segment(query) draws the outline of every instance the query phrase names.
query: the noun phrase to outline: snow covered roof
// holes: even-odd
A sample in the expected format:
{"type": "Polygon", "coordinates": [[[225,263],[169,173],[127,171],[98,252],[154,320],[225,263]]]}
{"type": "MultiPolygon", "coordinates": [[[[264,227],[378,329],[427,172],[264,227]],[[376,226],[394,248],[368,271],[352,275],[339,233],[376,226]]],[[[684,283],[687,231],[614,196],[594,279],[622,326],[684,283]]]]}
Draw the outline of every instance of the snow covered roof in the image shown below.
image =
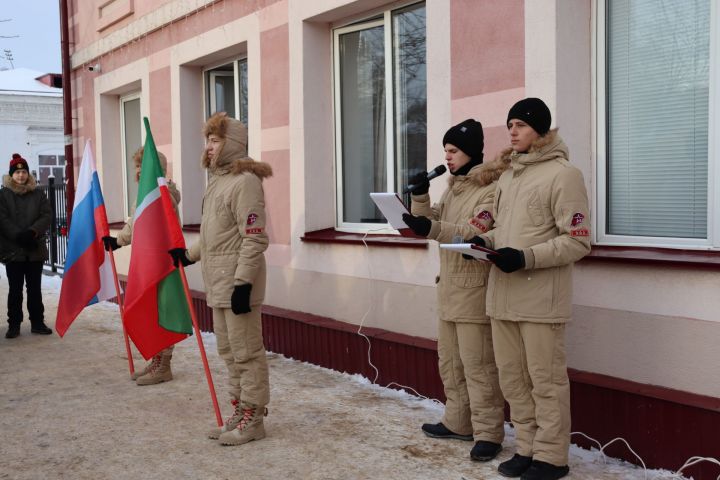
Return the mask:
{"type": "Polygon", "coordinates": [[[17,95],[61,96],[62,96],[62,89],[51,87],[36,79],[47,74],[42,72],[25,68],[17,68],[15,69],[0,71],[0,94],[17,95]]]}

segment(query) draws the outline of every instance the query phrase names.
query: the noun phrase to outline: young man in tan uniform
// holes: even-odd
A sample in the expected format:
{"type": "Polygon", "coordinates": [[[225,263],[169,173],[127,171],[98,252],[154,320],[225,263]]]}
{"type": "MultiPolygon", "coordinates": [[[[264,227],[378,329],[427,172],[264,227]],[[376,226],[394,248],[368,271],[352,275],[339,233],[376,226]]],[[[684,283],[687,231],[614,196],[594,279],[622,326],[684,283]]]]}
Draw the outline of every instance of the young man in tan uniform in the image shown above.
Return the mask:
{"type": "MultiPolygon", "coordinates": [[[[422,425],[423,433],[434,438],[453,438],[476,442],[470,453],[472,459],[478,461],[490,461],[501,451],[504,434],[504,403],[498,381],[498,374],[494,359],[490,321],[485,312],[485,301],[487,281],[490,265],[484,262],[466,262],[460,254],[440,249],[440,272],[437,282],[437,292],[439,316],[438,329],[439,369],[446,397],[444,417],[440,423],[422,425]]],[[[509,165],[499,162],[483,163],[483,135],[481,123],[469,118],[448,130],[443,139],[446,161],[451,175],[448,185],[439,202],[431,206],[426,174],[422,173],[410,182],[420,187],[412,196],[412,216],[405,214],[404,221],[419,235],[445,243],[457,242],[489,230],[493,225],[492,209],[496,180],[509,165]]]]}
{"type": "Polygon", "coordinates": [[[201,260],[207,303],[213,310],[213,321],[218,351],[228,367],[231,401],[234,407],[234,413],[221,428],[214,429],[207,435],[223,445],[238,445],[265,438],[263,419],[269,399],[269,376],[262,335],[261,318],[261,307],[264,300],[266,280],[266,267],[264,253],[269,243],[266,227],[265,203],[262,181],[273,174],[269,164],[255,161],[247,156],[247,129],[243,124],[221,112],[208,119],[203,130],[207,142],[202,161],[203,166],[209,170],[210,176],[204,197],[199,240],[187,252],[178,248],[170,252],[175,261],[187,265],[201,260]]]}
{"type": "MultiPolygon", "coordinates": [[[[148,364],[142,369],[133,373],[130,378],[139,386],[152,385],[173,380],[171,361],[174,349],[174,344],[153,356],[148,364]]],[[[104,247],[107,251],[114,250],[131,244],[135,217],[131,216],[120,231],[117,237],[107,236],[102,238],[104,247]]],[[[175,213],[179,219],[178,206],[181,199],[181,195],[174,182],[168,180],[167,184],[175,213]]],[[[144,147],[140,147],[133,156],[137,183],[140,177],[144,147]]],[[[157,152],[163,173],[167,173],[167,159],[164,154],[157,152]]]]}
{"type": "Polygon", "coordinates": [[[545,103],[535,97],[518,101],[509,111],[507,122],[512,146],[501,153],[501,157],[510,160],[511,169],[503,173],[498,182],[493,210],[495,221],[494,229],[480,236],[478,242],[498,251],[488,258],[496,265],[491,269],[487,299],[487,312],[491,318],[493,342],[502,391],[510,406],[512,421],[516,430],[517,452],[513,458],[499,465],[500,474],[525,480],[553,480],[566,476],[570,434],[570,388],[567,373],[564,339],[566,322],[571,318],[573,264],[590,252],[590,223],[587,193],[581,172],[568,162],[568,149],[555,129],[550,132],[551,114],[545,103]]]}

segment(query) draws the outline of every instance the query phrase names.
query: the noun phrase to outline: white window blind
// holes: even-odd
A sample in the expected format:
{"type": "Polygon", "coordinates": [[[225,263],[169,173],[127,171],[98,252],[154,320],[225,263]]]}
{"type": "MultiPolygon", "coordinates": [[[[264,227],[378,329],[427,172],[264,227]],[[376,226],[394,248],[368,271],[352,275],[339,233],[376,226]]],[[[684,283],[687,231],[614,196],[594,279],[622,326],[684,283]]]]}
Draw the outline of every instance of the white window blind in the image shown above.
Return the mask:
{"type": "Polygon", "coordinates": [[[607,9],[607,91],[607,234],[619,235],[705,239],[708,235],[708,154],[710,35],[711,0],[607,0],[607,9]]]}

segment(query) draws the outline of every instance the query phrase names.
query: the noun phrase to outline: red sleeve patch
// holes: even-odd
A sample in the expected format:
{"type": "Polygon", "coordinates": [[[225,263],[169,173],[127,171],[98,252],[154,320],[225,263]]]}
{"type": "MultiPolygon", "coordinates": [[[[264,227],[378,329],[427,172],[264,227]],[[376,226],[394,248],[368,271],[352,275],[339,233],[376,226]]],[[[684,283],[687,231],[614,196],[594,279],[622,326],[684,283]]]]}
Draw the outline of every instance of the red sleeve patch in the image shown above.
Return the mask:
{"type": "Polygon", "coordinates": [[[469,224],[483,232],[487,232],[488,230],[488,226],[484,223],[480,221],[477,217],[472,217],[468,222],[469,224]]]}
{"type": "Polygon", "coordinates": [[[254,228],[246,228],[245,233],[248,234],[259,234],[263,233],[264,229],[261,227],[258,227],[254,228]]]}
{"type": "Polygon", "coordinates": [[[477,214],[477,218],[483,220],[493,220],[492,214],[488,211],[487,210],[483,210],[477,214]]]}
{"type": "Polygon", "coordinates": [[[569,234],[573,237],[587,237],[591,234],[587,228],[578,228],[580,229],[571,230],[569,234]]]}
{"type": "Polygon", "coordinates": [[[577,213],[573,214],[571,222],[571,226],[576,226],[580,224],[584,221],[585,216],[581,213],[577,213]]]}
{"type": "Polygon", "coordinates": [[[250,213],[247,218],[247,225],[252,225],[257,221],[258,217],[258,215],[254,213],[250,213]]]}

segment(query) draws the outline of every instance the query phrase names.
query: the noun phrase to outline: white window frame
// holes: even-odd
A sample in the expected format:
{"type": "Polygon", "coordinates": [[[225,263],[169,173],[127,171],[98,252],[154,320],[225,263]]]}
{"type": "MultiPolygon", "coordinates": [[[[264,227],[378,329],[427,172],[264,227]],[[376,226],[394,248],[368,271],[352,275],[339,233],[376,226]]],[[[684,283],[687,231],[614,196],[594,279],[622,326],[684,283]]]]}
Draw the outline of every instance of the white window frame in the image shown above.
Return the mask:
{"type": "Polygon", "coordinates": [[[394,107],[395,91],[395,68],[393,45],[393,12],[417,4],[425,2],[411,1],[394,3],[380,12],[375,12],[364,19],[353,20],[352,24],[333,29],[332,43],[333,63],[333,108],[335,131],[334,139],[335,157],[334,162],[335,168],[336,230],[353,233],[400,234],[387,223],[364,223],[344,222],[343,217],[344,206],[343,187],[343,173],[341,106],[340,49],[338,48],[340,35],[363,30],[380,26],[384,27],[385,90],[386,94],[385,102],[386,191],[393,192],[396,188],[396,181],[397,153],[395,149],[395,111],[394,107]]]}
{"type": "MultiPolygon", "coordinates": [[[[125,114],[124,104],[130,101],[139,100],[141,123],[144,113],[142,107],[142,103],[141,92],[134,92],[119,97],[120,109],[120,121],[121,135],[120,139],[122,162],[123,199],[124,197],[123,208],[125,218],[129,218],[132,214],[130,205],[131,201],[129,196],[128,173],[128,167],[126,147],[125,114]]],[[[141,127],[141,146],[144,146],[145,134],[144,128],[141,127]]]]}
{"type": "Polygon", "coordinates": [[[364,233],[371,230],[375,233],[398,233],[386,223],[356,223],[343,221],[342,214],[344,210],[343,189],[343,171],[342,167],[343,163],[341,135],[342,131],[341,112],[341,81],[339,69],[340,65],[340,52],[338,46],[340,35],[372,28],[380,26],[384,26],[385,78],[385,86],[386,96],[385,103],[386,113],[385,118],[386,140],[385,144],[386,152],[386,188],[389,193],[395,189],[395,171],[394,132],[394,103],[393,66],[391,10],[382,13],[382,18],[359,23],[345,27],[334,29],[333,34],[333,74],[334,96],[335,127],[336,203],[336,222],[338,230],[350,232],[364,233]]]}
{"type": "Polygon", "coordinates": [[[652,247],[705,250],[720,250],[720,192],[716,191],[720,186],[720,8],[717,1],[711,0],[710,43],[708,158],[707,239],[675,238],[614,235],[606,233],[607,219],[607,192],[608,188],[607,173],[607,138],[606,43],[607,21],[606,16],[607,0],[595,0],[595,9],[593,56],[593,63],[595,70],[593,77],[593,90],[595,94],[595,142],[597,155],[596,170],[597,188],[594,208],[595,216],[595,243],[599,245],[652,247]]]}
{"type": "Polygon", "coordinates": [[[239,66],[240,62],[248,62],[247,55],[223,61],[212,65],[203,69],[203,88],[204,110],[205,118],[209,118],[213,113],[212,108],[216,103],[215,94],[215,90],[210,88],[208,82],[217,76],[230,76],[230,71],[225,72],[221,71],[212,71],[220,67],[232,63],[233,67],[232,74],[234,78],[233,86],[234,90],[234,105],[235,113],[234,117],[238,120],[241,120],[240,115],[240,72],[239,66]],[[209,92],[209,99],[206,93],[209,92]]]}

